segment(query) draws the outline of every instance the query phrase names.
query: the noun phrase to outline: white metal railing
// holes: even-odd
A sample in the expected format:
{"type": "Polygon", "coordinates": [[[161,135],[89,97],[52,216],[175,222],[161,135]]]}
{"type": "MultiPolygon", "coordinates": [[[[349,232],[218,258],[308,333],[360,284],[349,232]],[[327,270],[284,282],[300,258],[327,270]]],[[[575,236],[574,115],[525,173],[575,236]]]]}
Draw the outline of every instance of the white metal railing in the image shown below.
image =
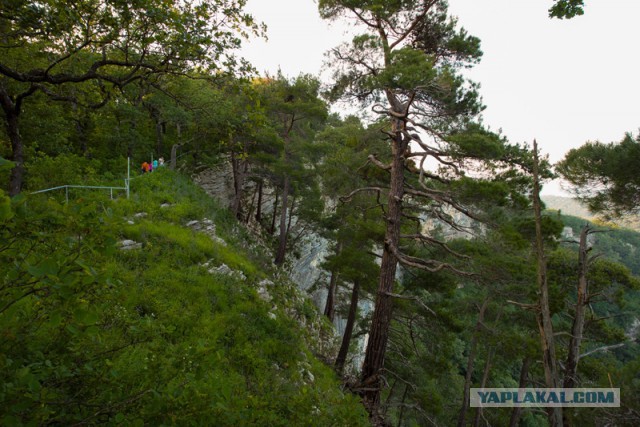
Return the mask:
{"type": "Polygon", "coordinates": [[[110,192],[110,196],[113,200],[113,190],[122,190],[126,191],[127,197],[129,199],[129,180],[125,180],[125,187],[101,186],[93,186],[71,185],[67,185],[59,186],[37,191],[29,193],[32,194],[44,193],[47,192],[61,189],[65,189],[65,199],[68,204],[69,198],[69,189],[72,188],[102,189],[108,189],[110,192]]]}
{"type": "Polygon", "coordinates": [[[110,198],[113,199],[113,190],[122,190],[126,191],[126,196],[129,200],[130,192],[130,182],[132,179],[130,176],[130,158],[128,158],[127,167],[127,177],[124,181],[124,187],[106,186],[94,186],[72,185],[64,185],[45,189],[32,192],[29,194],[38,194],[61,189],[65,189],[65,200],[68,204],[69,196],[69,189],[72,188],[104,189],[108,189],[110,192],[110,198]]]}

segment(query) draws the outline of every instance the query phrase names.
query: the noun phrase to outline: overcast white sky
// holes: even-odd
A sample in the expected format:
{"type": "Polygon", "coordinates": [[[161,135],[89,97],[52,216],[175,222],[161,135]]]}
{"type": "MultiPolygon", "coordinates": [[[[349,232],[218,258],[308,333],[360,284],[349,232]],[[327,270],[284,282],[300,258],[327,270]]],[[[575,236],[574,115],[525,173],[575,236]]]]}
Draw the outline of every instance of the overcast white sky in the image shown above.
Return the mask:
{"type": "MultiPolygon", "coordinates": [[[[621,140],[626,132],[638,133],[640,119],[640,0],[587,0],[585,15],[571,20],[550,20],[546,14],[552,0],[449,0],[450,12],[459,17],[459,25],[481,39],[484,55],[481,63],[468,72],[468,77],[481,84],[480,92],[487,107],[483,114],[483,122],[495,130],[500,129],[513,142],[530,142],[536,138],[542,152],[549,154],[551,162],[559,161],[568,150],[591,140],[609,142],[621,140]]],[[[247,44],[241,53],[262,72],[275,73],[279,67],[285,75],[292,77],[302,72],[320,74],[325,52],[348,38],[345,34],[346,26],[322,21],[318,15],[316,2],[312,0],[249,0],[247,10],[268,26],[268,42],[256,40],[247,44]]],[[[558,184],[549,184],[545,188],[547,194],[559,193],[558,184]]]]}

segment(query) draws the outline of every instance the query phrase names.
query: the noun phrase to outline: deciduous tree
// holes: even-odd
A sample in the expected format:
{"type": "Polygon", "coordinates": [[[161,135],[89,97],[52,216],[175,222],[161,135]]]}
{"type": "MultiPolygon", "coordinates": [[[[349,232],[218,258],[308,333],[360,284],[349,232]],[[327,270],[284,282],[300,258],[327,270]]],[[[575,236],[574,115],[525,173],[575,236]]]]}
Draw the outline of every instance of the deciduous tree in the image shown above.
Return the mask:
{"type": "Polygon", "coordinates": [[[34,2],[20,1],[4,3],[0,16],[0,43],[3,53],[0,63],[0,102],[4,115],[4,122],[11,145],[11,158],[15,164],[10,176],[9,193],[14,195],[20,192],[23,181],[25,151],[19,121],[25,99],[37,92],[44,92],[55,100],[69,100],[74,98],[69,87],[96,86],[106,94],[112,86],[122,87],[142,79],[153,79],[162,74],[184,72],[195,67],[212,72],[221,72],[240,64],[231,54],[231,50],[238,47],[242,36],[259,29],[251,16],[242,12],[246,0],[210,0],[195,2],[143,0],[131,2],[104,0],[87,0],[70,3],[65,1],[34,2]]]}

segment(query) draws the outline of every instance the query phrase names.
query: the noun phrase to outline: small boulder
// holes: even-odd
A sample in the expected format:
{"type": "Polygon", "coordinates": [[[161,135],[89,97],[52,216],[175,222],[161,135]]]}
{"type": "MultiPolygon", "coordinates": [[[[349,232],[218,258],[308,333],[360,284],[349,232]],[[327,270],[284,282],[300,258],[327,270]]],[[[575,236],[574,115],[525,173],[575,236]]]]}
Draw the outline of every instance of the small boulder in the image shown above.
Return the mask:
{"type": "Polygon", "coordinates": [[[136,242],[132,240],[123,240],[119,242],[119,248],[122,250],[127,250],[138,249],[142,248],[142,243],[136,242]]]}
{"type": "Polygon", "coordinates": [[[225,264],[219,265],[221,266],[210,268],[208,271],[209,273],[214,274],[225,275],[237,278],[242,280],[246,280],[246,277],[242,271],[237,271],[232,269],[225,264]]]}

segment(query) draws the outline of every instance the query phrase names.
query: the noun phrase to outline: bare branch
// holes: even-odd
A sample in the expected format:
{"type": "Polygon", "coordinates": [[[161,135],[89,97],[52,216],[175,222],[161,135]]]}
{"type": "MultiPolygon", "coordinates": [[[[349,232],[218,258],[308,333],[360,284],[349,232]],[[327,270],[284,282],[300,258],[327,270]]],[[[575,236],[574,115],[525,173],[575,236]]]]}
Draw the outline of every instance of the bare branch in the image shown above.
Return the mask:
{"type": "Polygon", "coordinates": [[[629,342],[623,342],[625,343],[620,343],[612,345],[605,346],[599,347],[590,351],[586,352],[578,357],[583,358],[598,352],[608,351],[611,350],[625,346],[629,342]]]}
{"type": "Polygon", "coordinates": [[[401,264],[408,266],[435,273],[440,271],[446,269],[460,276],[471,277],[478,275],[475,273],[471,273],[460,270],[447,263],[443,263],[433,260],[426,260],[419,258],[410,256],[402,253],[387,240],[385,243],[392,253],[401,264]]]}
{"type": "Polygon", "coordinates": [[[386,165],[381,162],[376,158],[374,154],[370,154],[368,157],[368,160],[380,168],[386,170],[390,170],[392,166],[390,165],[386,165]]]}
{"type": "Polygon", "coordinates": [[[380,104],[376,104],[372,106],[372,111],[378,114],[385,114],[393,117],[399,119],[405,119],[407,116],[408,112],[406,111],[400,112],[396,112],[392,110],[383,108],[380,104]]]}
{"type": "Polygon", "coordinates": [[[365,187],[357,189],[356,189],[346,196],[339,197],[340,202],[347,202],[351,200],[355,195],[361,192],[369,191],[373,191],[377,192],[379,197],[379,194],[386,189],[379,187],[365,187]]]}
{"type": "Polygon", "coordinates": [[[467,259],[471,259],[471,257],[459,253],[451,249],[445,242],[432,238],[421,233],[409,235],[402,235],[399,237],[403,238],[419,240],[440,246],[442,248],[452,255],[453,255],[459,258],[467,259]]]}
{"type": "Polygon", "coordinates": [[[382,292],[383,295],[389,296],[395,298],[414,301],[416,302],[423,308],[427,311],[431,313],[432,315],[437,316],[437,314],[430,308],[426,305],[418,298],[414,296],[404,296],[402,295],[389,292],[382,292]]]}
{"type": "Polygon", "coordinates": [[[539,309],[539,305],[537,304],[527,304],[514,301],[510,300],[507,300],[506,302],[520,307],[525,309],[532,310],[537,310],[539,309]]]}

